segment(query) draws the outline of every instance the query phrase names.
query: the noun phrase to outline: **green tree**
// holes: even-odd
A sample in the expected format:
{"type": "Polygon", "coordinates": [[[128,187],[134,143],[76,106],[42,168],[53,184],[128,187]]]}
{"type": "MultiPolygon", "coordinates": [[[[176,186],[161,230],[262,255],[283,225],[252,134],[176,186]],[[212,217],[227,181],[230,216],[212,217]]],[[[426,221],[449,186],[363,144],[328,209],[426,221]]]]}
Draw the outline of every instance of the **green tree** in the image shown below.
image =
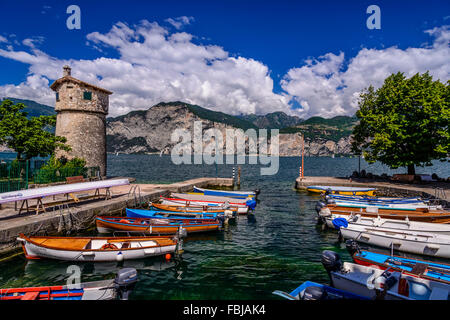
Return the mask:
{"type": "Polygon", "coordinates": [[[379,161],[394,169],[400,167],[408,167],[408,174],[415,174],[415,166],[431,165],[431,160],[438,159],[444,162],[450,153],[450,134],[449,130],[450,116],[450,96],[449,81],[445,84],[438,80],[434,81],[428,72],[421,74],[416,74],[410,78],[406,78],[403,73],[398,72],[386,78],[382,87],[376,90],[371,85],[360,95],[359,108],[356,115],[360,122],[353,128],[353,152],[359,154],[363,153],[366,160],[370,163],[379,161]]]}
{"type": "Polygon", "coordinates": [[[56,116],[43,116],[27,118],[27,112],[22,111],[26,106],[21,103],[14,104],[11,100],[3,100],[0,106],[0,142],[10,148],[17,152],[17,160],[27,160],[37,156],[45,157],[50,155],[58,148],[69,151],[70,147],[65,144],[66,139],[63,137],[56,136],[47,129],[56,125],[56,116]]]}

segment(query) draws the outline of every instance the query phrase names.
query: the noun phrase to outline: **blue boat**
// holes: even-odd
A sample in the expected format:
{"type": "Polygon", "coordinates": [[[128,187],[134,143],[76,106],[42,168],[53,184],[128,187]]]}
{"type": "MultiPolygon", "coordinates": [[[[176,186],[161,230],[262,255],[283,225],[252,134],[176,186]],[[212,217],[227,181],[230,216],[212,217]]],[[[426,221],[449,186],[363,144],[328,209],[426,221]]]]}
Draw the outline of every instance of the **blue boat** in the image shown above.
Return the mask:
{"type": "Polygon", "coordinates": [[[355,263],[367,266],[375,266],[382,269],[390,268],[394,270],[402,271],[411,275],[430,280],[442,282],[450,284],[450,265],[447,264],[415,259],[389,255],[365,250],[359,250],[353,254],[353,259],[355,263]]]}
{"type": "Polygon", "coordinates": [[[194,193],[197,193],[205,195],[218,196],[229,197],[239,199],[256,198],[259,193],[258,189],[254,191],[236,191],[216,190],[206,189],[194,186],[194,193]]]}
{"type": "Polygon", "coordinates": [[[273,292],[273,294],[280,296],[289,300],[328,300],[343,299],[364,300],[368,300],[368,298],[354,294],[350,292],[338,289],[325,285],[309,281],[306,281],[301,285],[288,294],[282,291],[277,290],[273,292]]]}
{"type": "Polygon", "coordinates": [[[352,202],[356,202],[360,203],[362,202],[378,204],[378,203],[383,204],[407,204],[424,203],[424,201],[418,198],[397,198],[387,199],[370,197],[362,196],[345,196],[341,195],[329,194],[330,195],[326,195],[327,199],[332,199],[338,201],[352,202]]]}
{"type": "Polygon", "coordinates": [[[169,219],[219,219],[224,216],[216,213],[209,213],[205,212],[200,214],[185,214],[177,212],[169,211],[144,210],[142,209],[132,209],[126,208],[126,217],[142,218],[169,219]]]}

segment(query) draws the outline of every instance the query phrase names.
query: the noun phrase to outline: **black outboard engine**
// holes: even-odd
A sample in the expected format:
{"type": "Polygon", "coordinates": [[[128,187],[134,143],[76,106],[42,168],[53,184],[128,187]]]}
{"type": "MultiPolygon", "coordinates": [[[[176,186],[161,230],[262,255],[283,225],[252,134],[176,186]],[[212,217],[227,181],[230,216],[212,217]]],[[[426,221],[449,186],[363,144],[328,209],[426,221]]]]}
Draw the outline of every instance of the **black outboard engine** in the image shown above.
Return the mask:
{"type": "Polygon", "coordinates": [[[325,289],[323,288],[318,287],[314,286],[310,286],[305,289],[303,295],[302,300],[325,300],[327,297],[327,293],[325,289]]]}
{"type": "Polygon", "coordinates": [[[329,189],[326,189],[325,194],[325,196],[329,194],[332,194],[332,192],[331,188],[327,188],[329,189]]]}
{"type": "Polygon", "coordinates": [[[118,272],[114,281],[115,287],[117,293],[117,297],[122,300],[128,300],[129,295],[134,289],[135,285],[138,280],[137,273],[136,269],[132,268],[123,268],[118,272]]]}
{"type": "Polygon", "coordinates": [[[318,214],[319,214],[320,210],[327,205],[323,202],[319,201],[316,204],[315,209],[318,214]]]}
{"type": "Polygon", "coordinates": [[[258,196],[260,193],[260,189],[259,188],[254,190],[256,196],[258,196]]]}
{"type": "Polygon", "coordinates": [[[333,251],[328,250],[324,250],[322,253],[321,261],[330,278],[330,282],[332,286],[333,284],[332,278],[331,276],[331,272],[338,271],[342,270],[342,262],[340,257],[339,254],[333,251]]]}
{"type": "Polygon", "coordinates": [[[360,252],[360,249],[358,243],[353,239],[348,239],[345,243],[347,249],[351,256],[353,257],[354,254],[360,252]]]}

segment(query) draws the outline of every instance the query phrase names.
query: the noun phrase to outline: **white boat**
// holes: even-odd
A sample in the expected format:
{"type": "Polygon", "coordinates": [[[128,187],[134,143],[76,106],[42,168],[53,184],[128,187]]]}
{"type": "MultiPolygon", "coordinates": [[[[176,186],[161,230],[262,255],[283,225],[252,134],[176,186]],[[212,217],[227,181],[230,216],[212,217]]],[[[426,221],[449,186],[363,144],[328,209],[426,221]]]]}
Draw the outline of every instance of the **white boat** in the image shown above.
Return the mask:
{"type": "Polygon", "coordinates": [[[331,251],[325,250],[322,254],[322,262],[329,275],[333,287],[372,299],[399,300],[449,300],[450,286],[444,283],[416,277],[398,272],[389,272],[389,270],[382,270],[375,268],[346,262],[342,263],[338,254],[331,251]]]}
{"type": "Polygon", "coordinates": [[[327,204],[334,204],[339,207],[364,208],[386,208],[404,210],[408,210],[420,208],[426,208],[429,210],[441,210],[443,209],[441,205],[430,205],[426,203],[422,202],[413,202],[407,203],[395,202],[391,203],[385,202],[380,202],[374,203],[354,201],[347,201],[335,199],[327,200],[327,204]]]}
{"type": "Polygon", "coordinates": [[[171,197],[174,198],[190,200],[194,200],[208,202],[214,202],[223,203],[227,202],[231,205],[239,204],[241,205],[245,205],[249,201],[255,201],[254,199],[250,197],[245,199],[239,199],[228,197],[218,196],[206,195],[198,194],[176,193],[171,193],[171,197]]]}
{"type": "Polygon", "coordinates": [[[172,253],[180,249],[178,240],[168,236],[148,237],[49,237],[27,236],[20,234],[17,240],[22,243],[23,250],[27,259],[36,259],[45,258],[69,261],[89,261],[93,262],[104,261],[119,261],[144,258],[172,253]]]}
{"type": "Polygon", "coordinates": [[[194,192],[196,193],[200,193],[206,195],[218,196],[225,197],[230,197],[236,199],[236,198],[243,199],[250,197],[251,198],[256,198],[260,191],[259,190],[251,191],[237,191],[219,190],[215,190],[202,188],[194,186],[194,192]]]}
{"type": "Polygon", "coordinates": [[[400,229],[373,227],[353,224],[350,224],[346,227],[341,227],[340,230],[342,236],[346,239],[353,239],[359,242],[386,248],[393,249],[405,252],[417,254],[445,258],[450,258],[450,237],[449,235],[427,232],[412,231],[400,229]]]}
{"type": "Polygon", "coordinates": [[[374,227],[386,229],[393,229],[397,231],[399,230],[413,232],[423,232],[441,234],[450,236],[450,224],[432,223],[427,222],[411,221],[408,219],[401,220],[389,219],[384,219],[379,217],[379,216],[375,218],[371,217],[367,217],[359,215],[348,215],[330,214],[332,216],[324,217],[327,226],[331,228],[335,228],[337,227],[333,224],[333,220],[338,218],[345,219],[349,225],[355,225],[369,227],[374,227]]]}

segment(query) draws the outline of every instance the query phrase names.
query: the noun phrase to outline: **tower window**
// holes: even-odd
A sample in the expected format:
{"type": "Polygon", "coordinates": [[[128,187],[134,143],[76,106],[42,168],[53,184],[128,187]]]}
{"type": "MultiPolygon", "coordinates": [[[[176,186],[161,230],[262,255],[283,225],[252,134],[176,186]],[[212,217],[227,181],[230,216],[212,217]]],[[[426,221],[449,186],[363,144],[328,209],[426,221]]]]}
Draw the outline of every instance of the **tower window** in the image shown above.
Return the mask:
{"type": "Polygon", "coordinates": [[[92,92],[88,91],[84,91],[83,95],[83,99],[86,100],[92,100],[92,92]]]}
{"type": "Polygon", "coordinates": [[[57,91],[56,96],[56,101],[59,101],[59,94],[57,91]]]}

